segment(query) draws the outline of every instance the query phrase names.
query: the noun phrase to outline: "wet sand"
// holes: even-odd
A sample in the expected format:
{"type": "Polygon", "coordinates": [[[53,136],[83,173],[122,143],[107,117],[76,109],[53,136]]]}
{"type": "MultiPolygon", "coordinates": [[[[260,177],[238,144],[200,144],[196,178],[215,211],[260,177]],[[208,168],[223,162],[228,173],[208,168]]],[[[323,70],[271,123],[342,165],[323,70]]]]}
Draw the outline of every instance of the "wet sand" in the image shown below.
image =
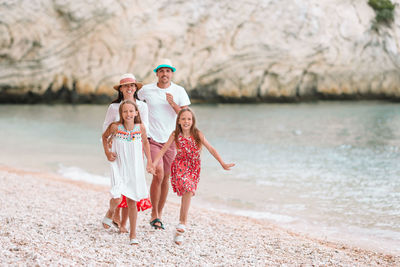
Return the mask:
{"type": "Polygon", "coordinates": [[[230,266],[278,266],[283,265],[294,266],[309,265],[338,266],[400,266],[400,256],[350,246],[339,243],[319,240],[288,231],[268,222],[211,211],[192,205],[189,214],[189,223],[183,246],[177,246],[172,242],[174,229],[178,219],[179,205],[168,202],[165,209],[163,220],[167,230],[154,230],[149,226],[150,211],[140,212],[138,217],[137,232],[140,245],[129,245],[129,234],[118,234],[116,227],[106,230],[101,226],[101,220],[106,212],[109,196],[107,187],[94,185],[67,180],[57,175],[24,171],[0,165],[0,262],[5,265],[37,265],[41,266],[56,265],[114,265],[123,266],[144,265],[169,266],[178,265],[187,266],[192,265],[203,266],[207,265],[230,266]]]}

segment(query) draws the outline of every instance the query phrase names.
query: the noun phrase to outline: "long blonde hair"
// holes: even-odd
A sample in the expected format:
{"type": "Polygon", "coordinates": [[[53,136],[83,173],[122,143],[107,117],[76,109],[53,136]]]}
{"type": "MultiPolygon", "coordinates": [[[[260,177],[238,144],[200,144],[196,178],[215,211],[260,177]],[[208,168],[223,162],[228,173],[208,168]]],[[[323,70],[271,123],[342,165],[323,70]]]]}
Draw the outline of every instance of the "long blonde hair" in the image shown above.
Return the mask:
{"type": "Polygon", "coordinates": [[[119,114],[120,118],[119,123],[124,124],[124,120],[122,114],[122,107],[127,104],[130,104],[134,106],[136,111],[137,111],[137,114],[134,119],[134,123],[142,123],[139,110],[137,104],[130,100],[126,100],[122,101],[119,107],[119,114]]]}
{"type": "Polygon", "coordinates": [[[202,144],[200,137],[199,131],[196,126],[196,120],[194,112],[189,108],[184,108],[180,110],[177,116],[176,123],[175,133],[174,140],[177,148],[179,148],[179,143],[178,138],[180,133],[181,134],[183,132],[181,127],[179,124],[179,120],[183,112],[189,111],[192,115],[192,124],[190,130],[190,135],[193,136],[195,142],[198,148],[200,149],[202,144]]]}

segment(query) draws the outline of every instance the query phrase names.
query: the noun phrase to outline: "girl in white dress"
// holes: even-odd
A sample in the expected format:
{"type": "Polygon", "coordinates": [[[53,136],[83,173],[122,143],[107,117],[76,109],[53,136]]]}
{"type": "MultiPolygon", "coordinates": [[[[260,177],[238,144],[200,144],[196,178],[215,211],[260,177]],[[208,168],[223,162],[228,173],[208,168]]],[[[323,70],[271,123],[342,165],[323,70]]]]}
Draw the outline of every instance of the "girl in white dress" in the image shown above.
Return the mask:
{"type": "Polygon", "coordinates": [[[150,147],[148,141],[145,127],[141,122],[137,105],[128,99],[120,103],[119,109],[120,121],[111,124],[103,134],[102,138],[104,150],[108,160],[111,162],[111,188],[110,192],[112,197],[110,200],[110,207],[103,220],[103,225],[107,230],[112,224],[112,219],[116,208],[121,201],[122,195],[126,196],[128,204],[128,210],[130,226],[130,244],[137,244],[139,243],[136,237],[136,229],[137,213],[136,202],[149,196],[145,179],[143,150],[147,159],[147,166],[146,168],[149,173],[154,173],[150,152],[150,147]],[[112,137],[112,144],[111,151],[109,144],[112,137]]]}

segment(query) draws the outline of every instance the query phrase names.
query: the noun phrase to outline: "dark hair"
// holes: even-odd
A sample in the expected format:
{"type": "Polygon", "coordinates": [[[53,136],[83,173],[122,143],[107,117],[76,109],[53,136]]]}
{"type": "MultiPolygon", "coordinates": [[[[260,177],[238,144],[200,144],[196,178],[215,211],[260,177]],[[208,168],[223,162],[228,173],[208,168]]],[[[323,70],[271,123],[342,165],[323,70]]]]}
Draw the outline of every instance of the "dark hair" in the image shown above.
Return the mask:
{"type": "Polygon", "coordinates": [[[137,111],[137,114],[134,119],[134,123],[142,123],[139,110],[137,104],[130,100],[125,100],[123,101],[122,101],[119,107],[119,112],[120,118],[119,122],[122,124],[124,124],[124,122],[122,114],[122,107],[127,104],[130,104],[134,106],[136,111],[137,111]]]}
{"type": "MultiPolygon", "coordinates": [[[[118,96],[114,101],[113,99],[112,103],[119,103],[124,100],[123,94],[120,90],[121,85],[120,87],[119,85],[117,92],[118,90],[118,96]]],[[[134,84],[136,88],[135,92],[134,93],[134,98],[138,100],[139,100],[138,96],[137,95],[138,88],[137,88],[136,84],[134,84]]]]}
{"type": "Polygon", "coordinates": [[[190,133],[193,137],[198,148],[200,149],[202,144],[200,137],[199,131],[196,126],[196,120],[194,112],[189,108],[184,108],[180,110],[177,116],[176,123],[175,135],[174,140],[177,148],[179,148],[179,144],[178,140],[179,134],[183,133],[182,132],[182,129],[180,125],[179,124],[179,120],[182,114],[187,111],[191,113],[192,115],[192,125],[190,129],[190,133]]]}

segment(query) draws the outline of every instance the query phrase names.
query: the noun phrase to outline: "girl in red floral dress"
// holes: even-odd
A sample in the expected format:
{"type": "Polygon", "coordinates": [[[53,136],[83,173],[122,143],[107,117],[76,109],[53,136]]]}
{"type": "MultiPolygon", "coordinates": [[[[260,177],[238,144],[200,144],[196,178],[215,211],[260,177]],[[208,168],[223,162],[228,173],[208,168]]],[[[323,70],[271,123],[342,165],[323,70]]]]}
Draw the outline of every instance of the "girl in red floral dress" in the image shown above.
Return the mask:
{"type": "Polygon", "coordinates": [[[176,122],[176,128],[153,161],[153,167],[157,166],[158,162],[173,142],[175,142],[177,150],[177,154],[171,166],[171,182],[173,190],[178,196],[182,196],[181,202],[179,223],[176,227],[176,232],[174,238],[174,242],[179,245],[183,243],[183,234],[186,229],[187,217],[190,204],[191,198],[195,194],[199,180],[200,170],[200,154],[203,144],[225,170],[228,170],[236,164],[230,163],[225,163],[220,156],[214,147],[211,146],[202,133],[196,127],[195,122],[196,122],[194,114],[192,110],[188,108],[182,108],[178,114],[176,122]]]}

